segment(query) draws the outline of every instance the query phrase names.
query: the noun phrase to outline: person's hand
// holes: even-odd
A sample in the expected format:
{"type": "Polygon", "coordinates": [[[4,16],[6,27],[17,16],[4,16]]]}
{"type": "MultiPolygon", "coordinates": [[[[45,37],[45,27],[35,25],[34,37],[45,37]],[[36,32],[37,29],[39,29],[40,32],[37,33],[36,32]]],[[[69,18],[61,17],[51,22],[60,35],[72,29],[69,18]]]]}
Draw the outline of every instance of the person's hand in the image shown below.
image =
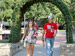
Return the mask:
{"type": "Polygon", "coordinates": [[[44,38],[42,38],[43,46],[44,48],[45,43],[44,38]]]}
{"type": "Polygon", "coordinates": [[[56,37],[57,31],[56,29],[53,36],[56,37]]]}
{"type": "Polygon", "coordinates": [[[34,35],[32,36],[36,37],[36,35],[34,35]]]}
{"type": "Polygon", "coordinates": [[[56,37],[56,34],[52,35],[55,37],[56,37]]]}
{"type": "Polygon", "coordinates": [[[42,41],[44,44],[44,38],[42,36],[42,41]]]}
{"type": "Polygon", "coordinates": [[[23,41],[24,40],[20,40],[21,44],[23,41]]]}

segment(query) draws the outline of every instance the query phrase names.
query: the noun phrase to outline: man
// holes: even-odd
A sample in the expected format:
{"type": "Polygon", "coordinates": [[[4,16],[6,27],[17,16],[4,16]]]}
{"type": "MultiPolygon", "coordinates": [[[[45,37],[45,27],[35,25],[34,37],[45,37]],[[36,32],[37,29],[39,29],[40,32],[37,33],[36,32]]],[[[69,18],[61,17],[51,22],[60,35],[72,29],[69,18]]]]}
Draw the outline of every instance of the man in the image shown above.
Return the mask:
{"type": "Polygon", "coordinates": [[[49,22],[44,25],[43,30],[44,30],[43,33],[42,40],[44,43],[44,36],[46,32],[46,37],[45,35],[46,39],[45,37],[46,43],[46,55],[48,56],[52,56],[53,54],[53,49],[54,43],[54,39],[57,33],[57,27],[55,23],[53,23],[53,16],[48,16],[48,20],[49,22]]]}

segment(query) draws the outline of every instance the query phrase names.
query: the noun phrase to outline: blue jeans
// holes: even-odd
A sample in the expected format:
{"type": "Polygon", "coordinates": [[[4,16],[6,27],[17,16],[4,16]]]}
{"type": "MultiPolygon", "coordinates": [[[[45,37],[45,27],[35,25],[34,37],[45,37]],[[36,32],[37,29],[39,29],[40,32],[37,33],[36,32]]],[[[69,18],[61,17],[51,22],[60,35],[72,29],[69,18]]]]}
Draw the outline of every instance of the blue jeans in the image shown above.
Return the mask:
{"type": "Polygon", "coordinates": [[[53,51],[54,41],[55,38],[46,38],[46,56],[52,56],[53,55],[53,51]]]}

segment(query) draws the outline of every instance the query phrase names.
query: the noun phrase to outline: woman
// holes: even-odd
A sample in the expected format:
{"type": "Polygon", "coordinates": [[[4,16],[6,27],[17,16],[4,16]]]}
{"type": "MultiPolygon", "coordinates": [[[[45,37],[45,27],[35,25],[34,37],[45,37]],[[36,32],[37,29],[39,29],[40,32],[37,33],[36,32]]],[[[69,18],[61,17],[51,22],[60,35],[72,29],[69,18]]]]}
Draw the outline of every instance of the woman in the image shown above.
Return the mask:
{"type": "Polygon", "coordinates": [[[28,26],[25,30],[24,33],[23,38],[22,36],[21,43],[23,40],[25,36],[26,46],[26,56],[29,56],[29,51],[31,55],[32,56],[33,56],[34,46],[34,45],[36,42],[36,38],[37,34],[34,33],[36,32],[33,27],[33,22],[31,21],[29,21],[28,26]]]}

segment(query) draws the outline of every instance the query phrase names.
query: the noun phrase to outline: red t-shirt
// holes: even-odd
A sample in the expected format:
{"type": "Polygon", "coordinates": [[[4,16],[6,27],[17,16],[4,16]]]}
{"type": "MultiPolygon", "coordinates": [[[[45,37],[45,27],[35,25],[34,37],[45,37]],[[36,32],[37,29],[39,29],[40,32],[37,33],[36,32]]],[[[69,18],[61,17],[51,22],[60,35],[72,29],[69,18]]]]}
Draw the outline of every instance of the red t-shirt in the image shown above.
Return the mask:
{"type": "Polygon", "coordinates": [[[38,28],[38,25],[36,24],[35,23],[34,27],[38,28]]]}
{"type": "Polygon", "coordinates": [[[53,37],[54,33],[54,30],[57,30],[57,25],[56,24],[52,22],[53,23],[46,23],[43,28],[45,31],[46,29],[46,38],[53,38],[54,36],[53,37]]]}

